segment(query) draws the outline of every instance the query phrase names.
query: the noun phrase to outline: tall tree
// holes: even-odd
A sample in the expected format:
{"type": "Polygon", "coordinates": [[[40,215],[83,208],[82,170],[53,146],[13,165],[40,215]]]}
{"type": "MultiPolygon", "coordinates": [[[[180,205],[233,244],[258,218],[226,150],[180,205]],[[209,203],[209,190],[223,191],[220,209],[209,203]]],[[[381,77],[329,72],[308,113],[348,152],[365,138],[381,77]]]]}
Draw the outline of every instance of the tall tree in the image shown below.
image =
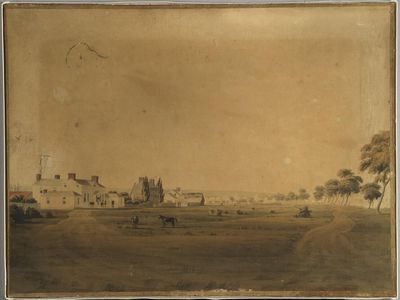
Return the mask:
{"type": "Polygon", "coordinates": [[[325,194],[328,201],[328,203],[332,203],[335,199],[336,202],[338,195],[339,197],[339,187],[340,183],[339,180],[335,179],[329,179],[325,184],[325,194]]]}
{"type": "Polygon", "coordinates": [[[147,175],[144,179],[143,183],[143,187],[144,193],[145,201],[148,201],[150,197],[150,193],[149,182],[147,175]]]}
{"type": "Polygon", "coordinates": [[[316,186],[314,191],[313,195],[315,199],[315,200],[319,201],[323,199],[325,195],[325,190],[324,186],[316,186]]]}
{"type": "Polygon", "coordinates": [[[361,156],[360,171],[366,171],[371,174],[375,175],[375,182],[383,184],[383,188],[377,207],[377,211],[380,212],[381,205],[384,197],[386,188],[391,179],[391,170],[390,147],[390,131],[383,131],[372,136],[371,142],[365,145],[361,149],[361,156]]]}
{"type": "Polygon", "coordinates": [[[363,191],[364,199],[367,200],[369,203],[369,207],[367,208],[370,208],[373,201],[381,197],[381,193],[380,190],[381,186],[379,184],[375,183],[365,183],[361,188],[362,193],[363,191]]]}
{"type": "Polygon", "coordinates": [[[157,184],[158,190],[159,188],[160,202],[163,202],[165,194],[164,191],[161,178],[159,178],[157,184]]]}
{"type": "Polygon", "coordinates": [[[363,180],[360,176],[355,175],[350,169],[340,169],[337,174],[340,179],[338,190],[339,195],[341,196],[343,200],[342,204],[345,205],[350,205],[349,198],[353,193],[359,193],[360,191],[360,187],[363,180]]]}

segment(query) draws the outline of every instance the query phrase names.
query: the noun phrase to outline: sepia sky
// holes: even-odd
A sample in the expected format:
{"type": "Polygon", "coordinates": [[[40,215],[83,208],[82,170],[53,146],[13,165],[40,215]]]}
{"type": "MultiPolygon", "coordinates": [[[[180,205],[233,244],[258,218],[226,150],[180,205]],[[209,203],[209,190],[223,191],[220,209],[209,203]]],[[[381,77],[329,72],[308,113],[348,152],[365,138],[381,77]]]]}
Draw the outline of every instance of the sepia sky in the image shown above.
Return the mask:
{"type": "Polygon", "coordinates": [[[370,5],[366,6],[306,6],[302,7],[146,9],[132,8],[86,8],[6,7],[6,62],[7,70],[9,179],[11,185],[30,186],[38,172],[40,154],[50,155],[44,170],[44,176],[76,172],[79,179],[98,174],[102,183],[109,187],[130,187],[139,176],[161,176],[166,187],[179,186],[190,189],[255,191],[262,192],[288,192],[303,187],[310,189],[334,176],[339,168],[358,169],[360,147],[371,139],[373,134],[390,128],[390,5],[370,5]]]}

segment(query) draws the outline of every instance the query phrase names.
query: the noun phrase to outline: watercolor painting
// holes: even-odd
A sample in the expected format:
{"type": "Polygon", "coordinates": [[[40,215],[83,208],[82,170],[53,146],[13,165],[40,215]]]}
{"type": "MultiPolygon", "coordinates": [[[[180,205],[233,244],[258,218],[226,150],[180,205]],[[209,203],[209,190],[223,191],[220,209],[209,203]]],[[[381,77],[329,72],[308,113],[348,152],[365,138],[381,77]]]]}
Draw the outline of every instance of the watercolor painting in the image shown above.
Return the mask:
{"type": "Polygon", "coordinates": [[[4,9],[6,124],[7,289],[10,297],[235,296],[395,297],[396,293],[395,53],[395,3],[367,3],[362,4],[202,5],[113,5],[5,4],[4,9]]]}

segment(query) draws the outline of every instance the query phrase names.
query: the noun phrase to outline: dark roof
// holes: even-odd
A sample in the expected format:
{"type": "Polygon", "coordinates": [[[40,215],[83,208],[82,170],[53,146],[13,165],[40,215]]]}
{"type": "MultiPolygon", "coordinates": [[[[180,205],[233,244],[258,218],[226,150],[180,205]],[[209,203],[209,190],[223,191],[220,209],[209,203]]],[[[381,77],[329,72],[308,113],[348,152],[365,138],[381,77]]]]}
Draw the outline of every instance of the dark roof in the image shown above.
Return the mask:
{"type": "Polygon", "coordinates": [[[76,179],[75,181],[82,185],[91,185],[91,181],[90,180],[80,179],[76,179]]]}
{"type": "Polygon", "coordinates": [[[32,198],[32,192],[28,191],[10,191],[8,194],[10,199],[15,196],[23,196],[25,199],[32,198]]]}
{"type": "MultiPolygon", "coordinates": [[[[84,179],[75,179],[76,182],[82,185],[91,186],[93,185],[93,181],[84,179]]],[[[100,187],[105,187],[99,183],[96,183],[96,185],[98,185],[100,187]]]]}
{"type": "Polygon", "coordinates": [[[45,194],[46,195],[51,195],[49,196],[56,195],[62,195],[69,196],[67,195],[81,196],[81,194],[71,191],[50,191],[45,194]]]}

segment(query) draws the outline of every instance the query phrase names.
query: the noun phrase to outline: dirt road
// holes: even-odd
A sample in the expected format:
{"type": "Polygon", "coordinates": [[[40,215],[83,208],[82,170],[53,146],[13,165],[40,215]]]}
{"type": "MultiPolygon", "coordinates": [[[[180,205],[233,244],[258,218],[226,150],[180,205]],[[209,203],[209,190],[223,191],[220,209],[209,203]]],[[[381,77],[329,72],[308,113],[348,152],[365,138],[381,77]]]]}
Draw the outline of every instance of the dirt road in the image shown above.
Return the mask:
{"type": "Polygon", "coordinates": [[[328,224],[313,229],[306,233],[301,240],[297,243],[296,248],[297,253],[300,254],[311,255],[309,254],[328,256],[328,255],[349,254],[354,252],[354,248],[351,242],[348,238],[347,235],[354,226],[354,222],[347,216],[343,210],[338,209],[333,212],[334,219],[328,224]]]}
{"type": "Polygon", "coordinates": [[[72,240],[78,239],[82,236],[84,236],[86,241],[88,235],[94,238],[98,237],[101,235],[110,234],[114,235],[118,234],[116,231],[111,229],[96,221],[96,220],[91,214],[91,210],[73,210],[68,213],[68,218],[65,219],[55,224],[44,227],[40,234],[45,234],[61,232],[65,235],[74,239],[72,240]]]}

